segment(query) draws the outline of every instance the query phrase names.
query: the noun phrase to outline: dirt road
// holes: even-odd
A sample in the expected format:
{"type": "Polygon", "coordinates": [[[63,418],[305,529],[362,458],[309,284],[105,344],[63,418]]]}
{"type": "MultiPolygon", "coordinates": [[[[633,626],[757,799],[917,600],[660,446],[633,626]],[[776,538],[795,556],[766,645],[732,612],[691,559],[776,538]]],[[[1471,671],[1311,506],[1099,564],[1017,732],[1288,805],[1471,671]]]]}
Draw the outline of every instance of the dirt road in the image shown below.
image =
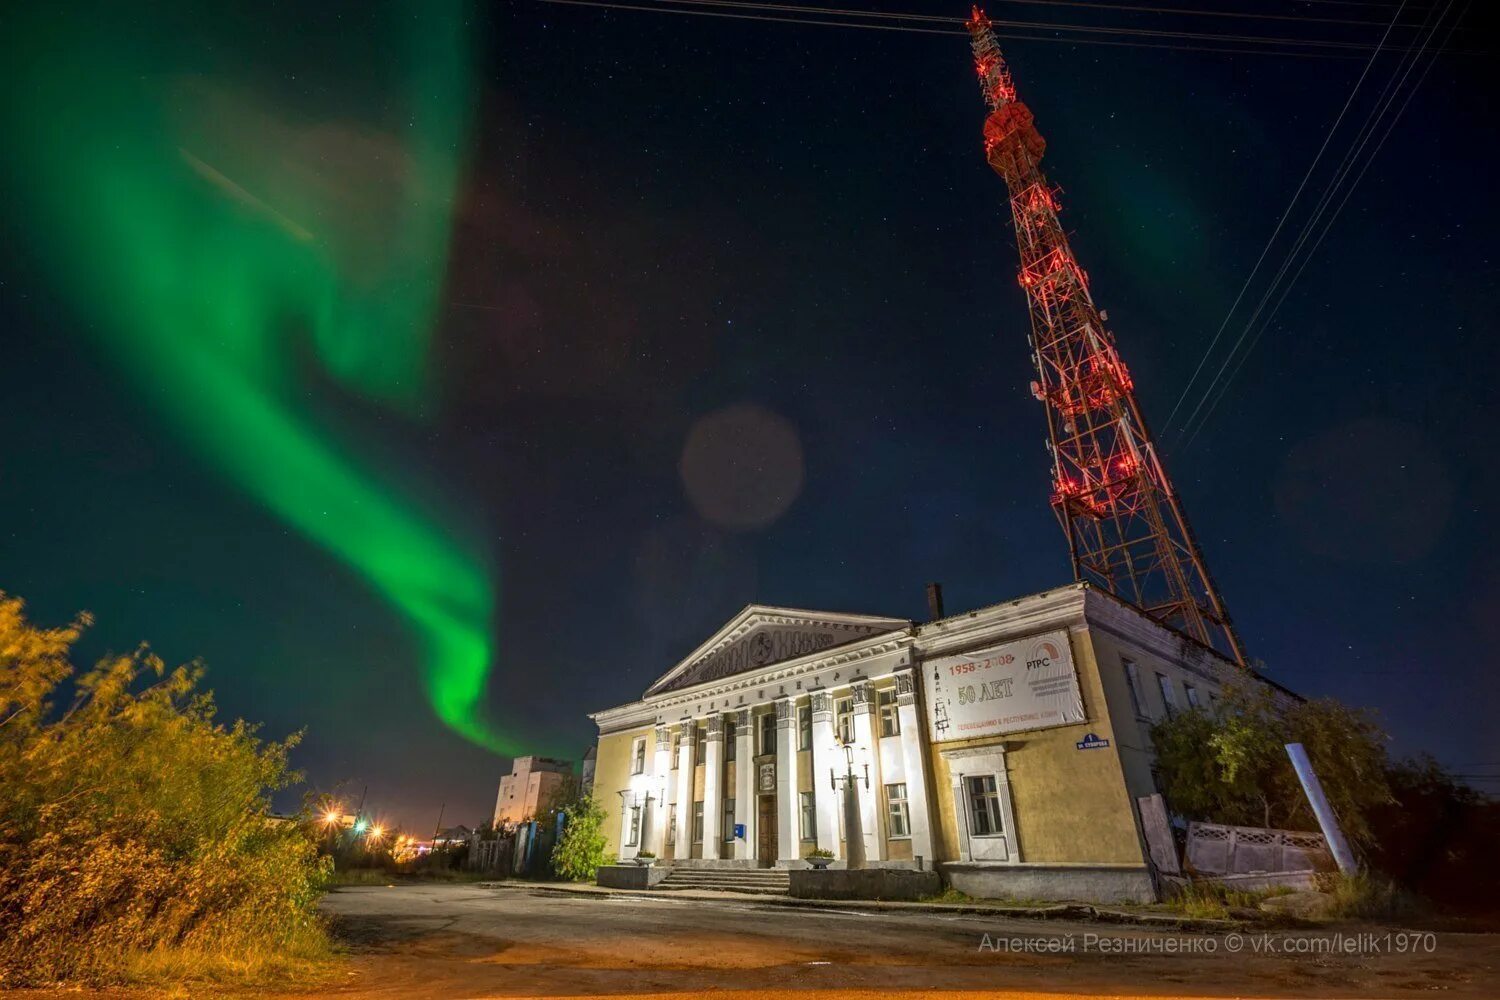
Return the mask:
{"type": "Polygon", "coordinates": [[[710,992],[723,996],[888,997],[918,990],[923,996],[1061,997],[1158,996],[1253,997],[1492,997],[1500,980],[1500,940],[1496,936],[1445,934],[1404,941],[1373,927],[1254,936],[1201,935],[1089,923],[1005,920],[949,913],[894,914],[789,908],[753,900],[690,900],[668,893],[615,897],[577,897],[521,888],[491,888],[468,885],[341,888],[325,900],[352,943],[353,959],[347,982],[306,995],[441,1000],[485,997],[697,995],[710,992]]]}

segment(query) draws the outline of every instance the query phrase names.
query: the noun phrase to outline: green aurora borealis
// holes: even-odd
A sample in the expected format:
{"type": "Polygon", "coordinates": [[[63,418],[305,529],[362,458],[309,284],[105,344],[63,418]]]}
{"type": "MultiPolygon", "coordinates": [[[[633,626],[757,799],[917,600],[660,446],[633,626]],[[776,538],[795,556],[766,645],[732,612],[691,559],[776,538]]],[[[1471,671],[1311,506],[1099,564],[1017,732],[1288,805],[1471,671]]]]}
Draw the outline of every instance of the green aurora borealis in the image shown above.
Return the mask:
{"type": "Polygon", "coordinates": [[[55,8],[12,17],[4,42],[6,129],[17,141],[11,166],[27,233],[57,292],[171,428],[225,477],[302,535],[337,556],[400,615],[418,639],[425,688],[436,715],[466,739],[505,755],[516,745],[484,712],[485,683],[495,655],[492,628],[496,587],[484,551],[373,467],[312,407],[310,385],[320,380],[415,421],[432,393],[425,366],[445,271],[453,202],[469,131],[471,63],[461,3],[390,4],[373,32],[348,33],[299,13],[259,11],[255,33],[229,16],[196,12],[191,4],[90,7],[60,18],[55,8]],[[266,20],[305,48],[281,59],[266,20]],[[308,37],[316,39],[317,60],[306,59],[308,37]]]}

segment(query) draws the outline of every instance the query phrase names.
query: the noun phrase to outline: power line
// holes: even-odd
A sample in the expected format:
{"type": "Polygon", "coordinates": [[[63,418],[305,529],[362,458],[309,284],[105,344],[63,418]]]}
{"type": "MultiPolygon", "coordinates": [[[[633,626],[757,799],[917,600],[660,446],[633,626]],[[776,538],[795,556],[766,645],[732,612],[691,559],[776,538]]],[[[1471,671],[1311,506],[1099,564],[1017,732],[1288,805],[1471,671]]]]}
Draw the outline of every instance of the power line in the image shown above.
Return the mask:
{"type": "MultiPolygon", "coordinates": [[[[1263,336],[1303,272],[1315,255],[1355,190],[1373,162],[1437,59],[1435,52],[1413,85],[1407,91],[1404,99],[1352,182],[1345,189],[1343,195],[1310,249],[1302,258],[1295,273],[1282,291],[1271,311],[1217,391],[1210,406],[1183,445],[1184,452],[1202,431],[1250,354],[1263,336]]],[[[1353,168],[1354,160],[1367,144],[1397,96],[1402,85],[1421,58],[1423,52],[1419,51],[1407,64],[1397,84],[1397,88],[1367,123],[1369,127],[1367,134],[1363,128],[1364,138],[1346,159],[1348,167],[1335,177],[1283,267],[1262,299],[1262,305],[1275,290],[1277,283],[1317,224],[1328,202],[1337,195],[1339,187],[1353,168]]],[[[1455,0],[1448,0],[1428,34],[1429,41],[1435,36],[1455,0]]],[[[1451,37],[1455,27],[1467,11],[1467,3],[1449,26],[1444,41],[1451,37]]],[[[1242,334],[1240,340],[1249,332],[1259,314],[1259,307],[1242,334]]],[[[1238,347],[1238,341],[1219,370],[1221,375],[1238,347]]],[[[1200,404],[1208,400],[1207,392],[1214,390],[1212,383],[1200,404]]],[[[1192,417],[1184,427],[1183,434],[1191,423],[1192,417]]]]}
{"type": "MultiPolygon", "coordinates": [[[[552,4],[795,24],[931,34],[965,34],[956,18],[786,4],[755,3],[744,0],[665,0],[652,4],[620,2],[616,0],[538,0],[552,4]],[[832,20],[802,16],[806,14],[896,21],[892,24],[872,23],[868,20],[832,20]],[[951,29],[920,25],[955,24],[951,29]]],[[[1009,20],[993,22],[1006,27],[1033,30],[1226,43],[1266,46],[1290,46],[1311,49],[1337,49],[1355,52],[1370,50],[1370,44],[1332,39],[1308,39],[1278,36],[1244,35],[1106,26],[1073,25],[1054,22],[1009,20]]],[[[1229,53],[1338,58],[1333,52],[1300,53],[1267,49],[1249,49],[1117,41],[1101,38],[1064,38],[1025,34],[1000,34],[1007,39],[1229,53]]]]}
{"type": "MultiPolygon", "coordinates": [[[[1003,27],[1149,37],[1165,37],[1196,40],[1237,42],[1255,44],[1342,48],[1363,51],[1371,47],[1368,43],[1325,39],[1293,38],[1278,36],[1242,35],[1098,25],[1080,25],[1046,21],[999,19],[991,23],[1003,27]]],[[[655,0],[652,7],[663,12],[674,12],[699,7],[708,7],[905,21],[926,24],[964,24],[964,19],[955,17],[768,2],[764,0],[655,0]]],[[[1080,0],[1028,0],[1034,3],[1068,3],[1078,6],[1095,6],[1110,9],[1170,12],[1167,8],[1137,7],[1085,3],[1080,0]]],[[[1176,10],[1177,13],[1224,13],[1176,10]]],[[[1382,22],[1359,22],[1376,25],[1382,22]]]]}
{"type": "Polygon", "coordinates": [[[1223,320],[1162,426],[1162,434],[1165,435],[1220,340],[1231,319],[1270,251],[1333,137],[1381,52],[1383,44],[1405,7],[1404,1],[1397,11],[1344,103],[1292,197],[1223,320]]]}

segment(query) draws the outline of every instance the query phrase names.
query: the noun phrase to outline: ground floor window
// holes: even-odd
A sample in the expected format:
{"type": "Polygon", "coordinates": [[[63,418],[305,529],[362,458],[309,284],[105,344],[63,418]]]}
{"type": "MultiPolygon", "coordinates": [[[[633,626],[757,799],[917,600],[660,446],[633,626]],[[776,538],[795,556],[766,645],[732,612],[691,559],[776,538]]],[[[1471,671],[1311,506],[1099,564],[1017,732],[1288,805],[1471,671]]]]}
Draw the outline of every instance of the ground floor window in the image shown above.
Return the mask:
{"type": "Polygon", "coordinates": [[[703,839],[704,821],[704,803],[702,800],[694,801],[693,807],[692,830],[692,842],[696,844],[701,843],[703,839]]]}
{"type": "Polygon", "coordinates": [[[632,806],[629,811],[626,846],[636,846],[639,841],[641,821],[641,806],[632,806]]]}
{"type": "Polygon", "coordinates": [[[971,836],[990,836],[1004,833],[998,784],[994,775],[977,775],[964,778],[969,806],[970,830],[971,836]]]}
{"type": "Polygon", "coordinates": [[[677,817],[677,807],[675,803],[668,806],[668,824],[666,830],[666,844],[671,845],[675,845],[676,841],[677,817]]]}
{"type": "Polygon", "coordinates": [[[903,838],[910,837],[910,822],[906,783],[890,783],[885,786],[888,815],[888,836],[892,838],[903,838]]]}
{"type": "Polygon", "coordinates": [[[731,798],[725,798],[722,819],[722,840],[731,842],[734,838],[735,812],[735,800],[731,798]]]}
{"type": "Polygon", "coordinates": [[[816,813],[815,796],[812,791],[800,792],[800,805],[801,839],[811,841],[815,841],[817,836],[816,825],[816,813]]]}

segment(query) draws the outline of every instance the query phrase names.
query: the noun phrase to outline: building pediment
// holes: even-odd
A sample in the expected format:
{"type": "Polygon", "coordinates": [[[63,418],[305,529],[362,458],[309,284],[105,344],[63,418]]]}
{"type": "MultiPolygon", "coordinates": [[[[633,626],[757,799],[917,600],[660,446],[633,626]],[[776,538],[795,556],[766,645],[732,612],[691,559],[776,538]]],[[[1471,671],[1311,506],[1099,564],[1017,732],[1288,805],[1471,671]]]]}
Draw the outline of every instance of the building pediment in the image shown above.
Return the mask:
{"type": "Polygon", "coordinates": [[[676,690],[754,670],[879,634],[908,627],[911,623],[901,619],[750,605],[670,671],[657,680],[647,692],[648,696],[676,690]]]}

